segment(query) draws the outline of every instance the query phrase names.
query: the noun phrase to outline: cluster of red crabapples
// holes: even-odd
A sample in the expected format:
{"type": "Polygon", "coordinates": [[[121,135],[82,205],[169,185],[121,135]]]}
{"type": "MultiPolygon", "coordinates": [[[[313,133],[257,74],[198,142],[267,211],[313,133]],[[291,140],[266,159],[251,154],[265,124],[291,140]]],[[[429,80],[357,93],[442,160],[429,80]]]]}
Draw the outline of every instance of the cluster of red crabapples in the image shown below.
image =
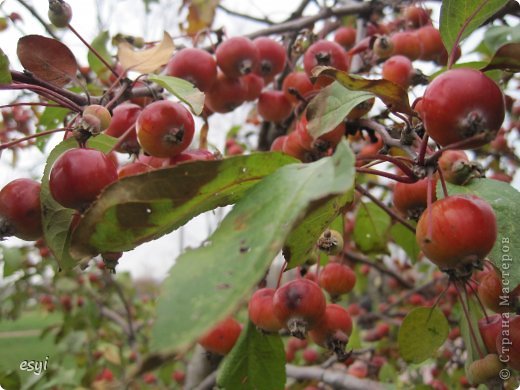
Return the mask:
{"type": "MultiPolygon", "coordinates": [[[[256,326],[259,331],[266,333],[287,333],[301,340],[306,340],[307,333],[312,341],[336,354],[339,360],[344,361],[349,355],[345,349],[352,331],[353,325],[351,317],[347,310],[342,306],[336,303],[340,296],[346,294],[352,290],[357,280],[354,271],[348,266],[339,262],[331,261],[321,270],[317,269],[318,275],[310,273],[305,276],[294,279],[276,288],[263,287],[255,291],[249,300],[248,309],[249,320],[256,326]],[[323,290],[329,294],[331,303],[328,303],[323,290]]],[[[200,338],[199,342],[207,351],[221,355],[227,354],[233,347],[240,334],[241,326],[237,321],[230,317],[216,325],[200,338]]],[[[318,248],[328,254],[339,253],[343,247],[342,239],[338,239],[339,233],[333,230],[326,230],[317,243],[318,248]]]]}

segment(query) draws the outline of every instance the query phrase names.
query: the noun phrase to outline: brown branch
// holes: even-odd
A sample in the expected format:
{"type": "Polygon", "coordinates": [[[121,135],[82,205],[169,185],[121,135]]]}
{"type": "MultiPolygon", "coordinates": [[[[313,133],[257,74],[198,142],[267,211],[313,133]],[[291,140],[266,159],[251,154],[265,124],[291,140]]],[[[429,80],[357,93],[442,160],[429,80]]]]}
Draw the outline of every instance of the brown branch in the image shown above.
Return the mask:
{"type": "Polygon", "coordinates": [[[342,254],[343,258],[356,262],[369,265],[371,267],[377,269],[380,273],[385,274],[393,278],[404,287],[408,289],[415,287],[412,283],[406,280],[400,275],[381,264],[373,261],[369,258],[361,254],[350,251],[344,251],[342,254]]]}
{"type": "Polygon", "coordinates": [[[107,274],[107,278],[112,285],[116,291],[116,293],[119,297],[124,307],[126,316],[126,320],[128,324],[128,337],[130,345],[131,346],[134,344],[136,339],[135,334],[135,329],[133,323],[131,309],[129,304],[118,282],[109,274],[107,274]]]}
{"type": "Polygon", "coordinates": [[[266,36],[276,34],[280,34],[293,31],[297,31],[306,28],[311,27],[315,22],[335,16],[335,17],[339,17],[356,14],[365,13],[369,11],[373,8],[373,3],[370,2],[357,3],[335,8],[325,8],[314,15],[303,17],[274,25],[264,29],[262,29],[247,35],[246,36],[252,39],[261,36],[266,36]]]}
{"type": "Polygon", "coordinates": [[[127,335],[129,335],[133,332],[126,321],[120,314],[109,308],[105,306],[100,306],[100,314],[105,317],[111,320],[120,326],[127,335]]]}
{"type": "Polygon", "coordinates": [[[220,9],[230,15],[235,16],[255,22],[271,25],[275,24],[275,23],[268,18],[269,17],[261,18],[250,15],[244,14],[230,9],[221,4],[218,4],[216,8],[220,9]]]}
{"type": "Polygon", "coordinates": [[[438,283],[445,281],[445,282],[449,281],[447,276],[439,279],[434,279],[422,285],[413,288],[400,297],[395,301],[388,306],[385,310],[385,314],[389,315],[390,311],[394,308],[399,306],[406,301],[413,295],[429,289],[438,283]]]}
{"type": "Polygon", "coordinates": [[[415,158],[416,154],[413,149],[407,146],[401,144],[400,140],[391,137],[386,127],[375,121],[370,119],[361,119],[357,122],[361,127],[373,130],[380,135],[385,145],[392,147],[397,147],[401,149],[407,153],[410,157],[415,158]]]}
{"type": "Polygon", "coordinates": [[[288,22],[297,18],[300,18],[308,5],[312,0],[302,0],[298,7],[296,8],[286,20],[286,22],[288,22]]]}
{"type": "Polygon", "coordinates": [[[85,96],[78,94],[56,86],[43,80],[37,78],[32,75],[17,71],[11,71],[11,76],[14,81],[22,83],[31,84],[37,86],[42,87],[62,96],[80,106],[84,106],[88,104],[88,100],[85,96]]]}
{"type": "Polygon", "coordinates": [[[318,366],[302,367],[288,364],[286,367],[287,376],[299,380],[316,380],[324,383],[335,389],[362,390],[381,390],[386,389],[384,385],[378,382],[366,379],[360,379],[341,371],[329,369],[325,369],[318,366]]]}
{"type": "MultiPolygon", "coordinates": [[[[287,364],[286,367],[286,375],[291,378],[301,381],[308,380],[320,381],[336,389],[355,390],[383,390],[385,387],[378,382],[367,379],[360,379],[341,371],[328,368],[324,368],[319,366],[303,367],[287,364]]],[[[213,389],[216,383],[217,375],[216,369],[195,387],[185,385],[185,389],[193,388],[196,390],[208,390],[213,389]]]]}

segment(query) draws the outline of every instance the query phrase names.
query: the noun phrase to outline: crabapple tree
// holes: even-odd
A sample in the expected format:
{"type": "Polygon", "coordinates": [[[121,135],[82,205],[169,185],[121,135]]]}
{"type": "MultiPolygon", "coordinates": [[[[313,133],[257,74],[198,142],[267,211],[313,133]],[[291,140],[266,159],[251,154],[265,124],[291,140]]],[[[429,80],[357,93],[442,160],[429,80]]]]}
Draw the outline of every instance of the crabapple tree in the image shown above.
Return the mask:
{"type": "MultiPolygon", "coordinates": [[[[0,232],[4,282],[0,286],[0,385],[7,389],[66,388],[304,389],[461,388],[481,386],[512,389],[519,385],[520,355],[520,197],[518,190],[520,99],[519,2],[504,0],[389,1],[301,1],[281,19],[238,11],[220,1],[184,0],[179,10],[183,22],[173,21],[159,38],[102,31],[90,42],[82,36],[74,2],[48,0],[48,15],[24,1],[17,2],[30,12],[22,30],[23,16],[8,9],[14,1],[1,3],[0,29],[17,34],[16,55],[7,55],[0,42],[0,150],[3,163],[18,167],[17,154],[45,156],[43,175],[21,174],[0,189],[0,232]],[[184,250],[162,281],[134,280],[117,268],[125,253],[183,227],[197,216],[225,206],[229,210],[200,247],[184,250]],[[42,340],[51,340],[43,375],[30,375],[2,343],[2,327],[34,314],[58,321],[40,330],[43,338],[22,351],[27,360],[42,340]],[[254,31],[231,37],[219,15],[258,27],[254,31]],[[63,39],[66,34],[82,44],[87,56],[63,39]],[[29,31],[38,22],[46,31],[42,36],[29,31]]],[[[144,13],[169,2],[144,0],[144,13]]],[[[161,262],[152,252],[142,262],[161,262]]]]}

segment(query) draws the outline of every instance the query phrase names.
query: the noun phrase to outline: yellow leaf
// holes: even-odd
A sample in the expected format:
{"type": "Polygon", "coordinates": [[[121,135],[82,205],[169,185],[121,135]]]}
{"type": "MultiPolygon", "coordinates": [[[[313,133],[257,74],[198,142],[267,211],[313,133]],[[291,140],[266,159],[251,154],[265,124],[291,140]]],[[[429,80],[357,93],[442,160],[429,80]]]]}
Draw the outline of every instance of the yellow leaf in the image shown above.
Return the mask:
{"type": "Polygon", "coordinates": [[[171,57],[174,51],[174,44],[172,38],[166,31],[164,34],[162,41],[157,45],[151,48],[143,50],[134,50],[132,46],[126,42],[123,42],[118,45],[118,60],[125,70],[135,71],[141,73],[150,73],[158,69],[162,66],[166,64],[171,57]]]}
{"type": "Polygon", "coordinates": [[[409,105],[408,94],[402,87],[390,81],[383,79],[376,80],[370,79],[366,79],[356,76],[349,75],[347,72],[340,71],[330,67],[320,66],[313,69],[313,76],[318,77],[330,77],[336,80],[341,84],[348,89],[356,91],[364,91],[371,92],[383,101],[390,111],[403,113],[409,115],[416,115],[409,105]]]}
{"type": "Polygon", "coordinates": [[[180,26],[183,31],[190,36],[194,36],[201,31],[207,28],[210,28],[213,23],[216,8],[220,0],[193,0],[191,1],[184,1],[183,6],[188,7],[188,15],[186,19],[187,23],[184,23],[180,26]]]}

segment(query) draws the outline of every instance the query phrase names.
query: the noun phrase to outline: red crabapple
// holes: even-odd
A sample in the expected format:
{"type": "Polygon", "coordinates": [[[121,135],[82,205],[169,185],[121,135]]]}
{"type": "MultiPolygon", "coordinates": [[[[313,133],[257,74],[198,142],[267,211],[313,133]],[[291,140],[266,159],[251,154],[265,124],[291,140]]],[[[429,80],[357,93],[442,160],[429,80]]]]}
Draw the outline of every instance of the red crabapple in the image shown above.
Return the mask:
{"type": "Polygon", "coordinates": [[[488,203],[475,195],[453,195],[436,201],[428,208],[424,212],[419,220],[416,230],[417,243],[425,255],[434,263],[442,269],[452,270],[457,269],[463,269],[470,265],[483,260],[493,248],[497,235],[497,225],[495,213],[488,203]]]}
{"type": "Polygon", "coordinates": [[[291,335],[301,339],[305,338],[306,332],[311,329],[319,322],[325,311],[326,302],[325,297],[321,289],[316,283],[306,279],[297,279],[287,283],[276,290],[273,299],[273,303],[274,313],[281,322],[286,325],[291,335]]]}
{"type": "Polygon", "coordinates": [[[54,163],[50,172],[49,183],[50,191],[54,199],[64,207],[83,210],[94,201],[104,188],[118,179],[117,168],[113,161],[101,151],[87,148],[75,148],[65,151],[54,163]]]}
{"type": "Polygon", "coordinates": [[[463,68],[449,70],[437,77],[428,85],[421,102],[421,115],[426,131],[430,137],[442,146],[446,146],[482,134],[483,138],[468,145],[468,147],[478,147],[488,142],[495,137],[502,124],[505,114],[505,106],[503,94],[495,82],[478,70],[463,68]]]}
{"type": "Polygon", "coordinates": [[[188,81],[196,86],[200,91],[205,92],[211,88],[217,77],[217,65],[215,60],[211,54],[204,50],[197,48],[184,48],[174,54],[167,64],[165,70],[166,75],[177,77],[188,81]]]}
{"type": "Polygon", "coordinates": [[[165,100],[154,102],[145,107],[137,118],[136,127],[138,140],[144,151],[153,156],[160,157],[172,157],[184,151],[190,144],[194,135],[194,121],[192,115],[182,104],[165,100]]]}
{"type": "Polygon", "coordinates": [[[0,191],[0,239],[12,235],[24,240],[35,240],[41,237],[43,233],[40,200],[40,190],[41,186],[39,182],[29,179],[24,179],[20,178],[12,181],[5,185],[0,191]]]}

